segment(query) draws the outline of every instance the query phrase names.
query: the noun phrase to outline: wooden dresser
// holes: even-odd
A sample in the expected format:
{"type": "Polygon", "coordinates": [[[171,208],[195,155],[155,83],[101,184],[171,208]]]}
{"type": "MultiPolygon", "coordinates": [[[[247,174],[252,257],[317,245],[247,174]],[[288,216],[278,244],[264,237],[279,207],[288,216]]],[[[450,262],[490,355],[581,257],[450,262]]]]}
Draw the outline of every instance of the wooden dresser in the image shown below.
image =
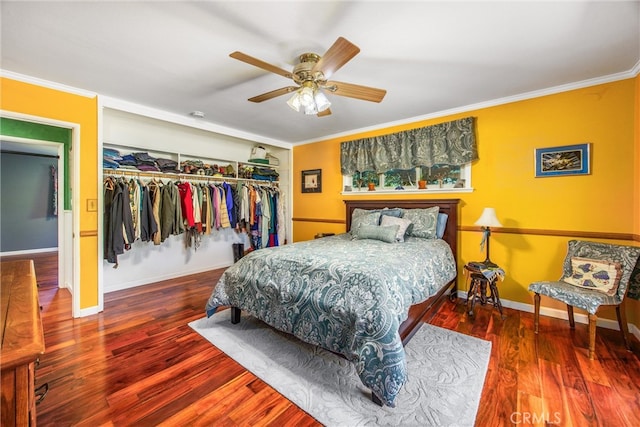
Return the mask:
{"type": "Polygon", "coordinates": [[[0,396],[1,403],[0,414],[2,426],[36,426],[34,378],[35,361],[45,350],[36,279],[32,260],[0,262],[1,278],[1,291],[0,295],[1,307],[1,332],[0,379],[1,383],[0,396]]]}

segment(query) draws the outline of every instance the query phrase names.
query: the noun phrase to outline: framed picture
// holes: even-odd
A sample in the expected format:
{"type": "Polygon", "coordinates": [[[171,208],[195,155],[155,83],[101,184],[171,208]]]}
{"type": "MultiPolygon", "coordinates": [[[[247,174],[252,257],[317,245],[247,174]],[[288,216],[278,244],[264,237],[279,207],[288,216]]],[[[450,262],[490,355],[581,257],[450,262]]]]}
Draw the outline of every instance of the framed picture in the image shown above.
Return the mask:
{"type": "Polygon", "coordinates": [[[321,169],[317,169],[311,170],[302,171],[302,193],[319,193],[322,191],[321,182],[321,169]]]}
{"type": "Polygon", "coordinates": [[[570,175],[585,175],[590,173],[590,143],[546,148],[535,149],[535,177],[559,176],[570,175]]]}

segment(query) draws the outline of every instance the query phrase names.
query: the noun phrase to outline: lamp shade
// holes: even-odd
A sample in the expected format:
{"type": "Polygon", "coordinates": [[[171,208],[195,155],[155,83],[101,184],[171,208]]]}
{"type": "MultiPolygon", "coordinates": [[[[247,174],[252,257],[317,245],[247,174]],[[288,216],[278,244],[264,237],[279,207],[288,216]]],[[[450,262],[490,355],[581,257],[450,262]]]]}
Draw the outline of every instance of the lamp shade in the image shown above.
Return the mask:
{"type": "Polygon", "coordinates": [[[314,91],[312,87],[304,86],[306,87],[304,87],[298,91],[299,96],[300,104],[305,107],[309,107],[313,106],[315,102],[314,97],[314,91]]]}
{"type": "Polygon", "coordinates": [[[324,93],[319,89],[317,89],[316,92],[315,97],[315,101],[317,108],[318,112],[320,112],[324,111],[329,108],[331,104],[324,93]]]}
{"type": "Polygon", "coordinates": [[[486,227],[502,227],[502,225],[499,221],[496,216],[495,209],[493,208],[484,208],[484,209],[479,219],[475,223],[475,225],[486,227]]]}
{"type": "Polygon", "coordinates": [[[298,92],[295,92],[287,102],[287,103],[291,108],[297,112],[301,111],[300,110],[301,105],[298,92]]]}

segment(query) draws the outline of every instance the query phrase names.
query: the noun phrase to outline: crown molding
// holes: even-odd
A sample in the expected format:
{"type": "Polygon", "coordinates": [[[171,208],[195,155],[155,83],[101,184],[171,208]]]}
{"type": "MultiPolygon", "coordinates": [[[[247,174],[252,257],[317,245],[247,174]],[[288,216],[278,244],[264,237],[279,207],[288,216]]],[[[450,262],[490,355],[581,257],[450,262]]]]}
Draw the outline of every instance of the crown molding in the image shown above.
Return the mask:
{"type": "Polygon", "coordinates": [[[209,122],[206,122],[194,117],[173,113],[120,99],[107,96],[99,96],[99,102],[102,108],[108,108],[180,125],[207,131],[254,142],[264,143],[269,145],[287,149],[291,149],[293,146],[289,143],[242,131],[237,129],[226,127],[209,122]]]}
{"type": "Polygon", "coordinates": [[[640,60],[630,70],[605,76],[552,87],[511,96],[441,111],[392,122],[383,123],[368,127],[326,136],[320,139],[306,140],[295,143],[293,145],[301,145],[319,142],[325,140],[350,136],[361,133],[369,132],[381,129],[406,125],[426,120],[434,119],[477,110],[506,104],[560,93],[583,88],[636,77],[640,72],[640,60]]]}
{"type": "Polygon", "coordinates": [[[2,69],[0,69],[0,77],[5,77],[14,80],[47,88],[69,93],[89,98],[94,98],[98,96],[98,94],[94,92],[54,82],[25,75],[2,69]]]}
{"type": "Polygon", "coordinates": [[[638,76],[639,73],[640,75],[640,59],[631,70],[632,77],[634,77],[638,76]]]}

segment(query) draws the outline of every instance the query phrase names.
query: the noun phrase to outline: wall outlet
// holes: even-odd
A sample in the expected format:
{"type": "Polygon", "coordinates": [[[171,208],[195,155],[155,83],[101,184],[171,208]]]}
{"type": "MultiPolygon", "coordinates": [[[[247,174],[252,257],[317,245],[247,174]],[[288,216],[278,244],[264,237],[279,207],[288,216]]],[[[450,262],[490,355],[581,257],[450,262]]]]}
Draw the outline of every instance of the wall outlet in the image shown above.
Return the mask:
{"type": "Polygon", "coordinates": [[[87,199],[87,211],[89,212],[93,212],[97,211],[97,199],[87,199]]]}

